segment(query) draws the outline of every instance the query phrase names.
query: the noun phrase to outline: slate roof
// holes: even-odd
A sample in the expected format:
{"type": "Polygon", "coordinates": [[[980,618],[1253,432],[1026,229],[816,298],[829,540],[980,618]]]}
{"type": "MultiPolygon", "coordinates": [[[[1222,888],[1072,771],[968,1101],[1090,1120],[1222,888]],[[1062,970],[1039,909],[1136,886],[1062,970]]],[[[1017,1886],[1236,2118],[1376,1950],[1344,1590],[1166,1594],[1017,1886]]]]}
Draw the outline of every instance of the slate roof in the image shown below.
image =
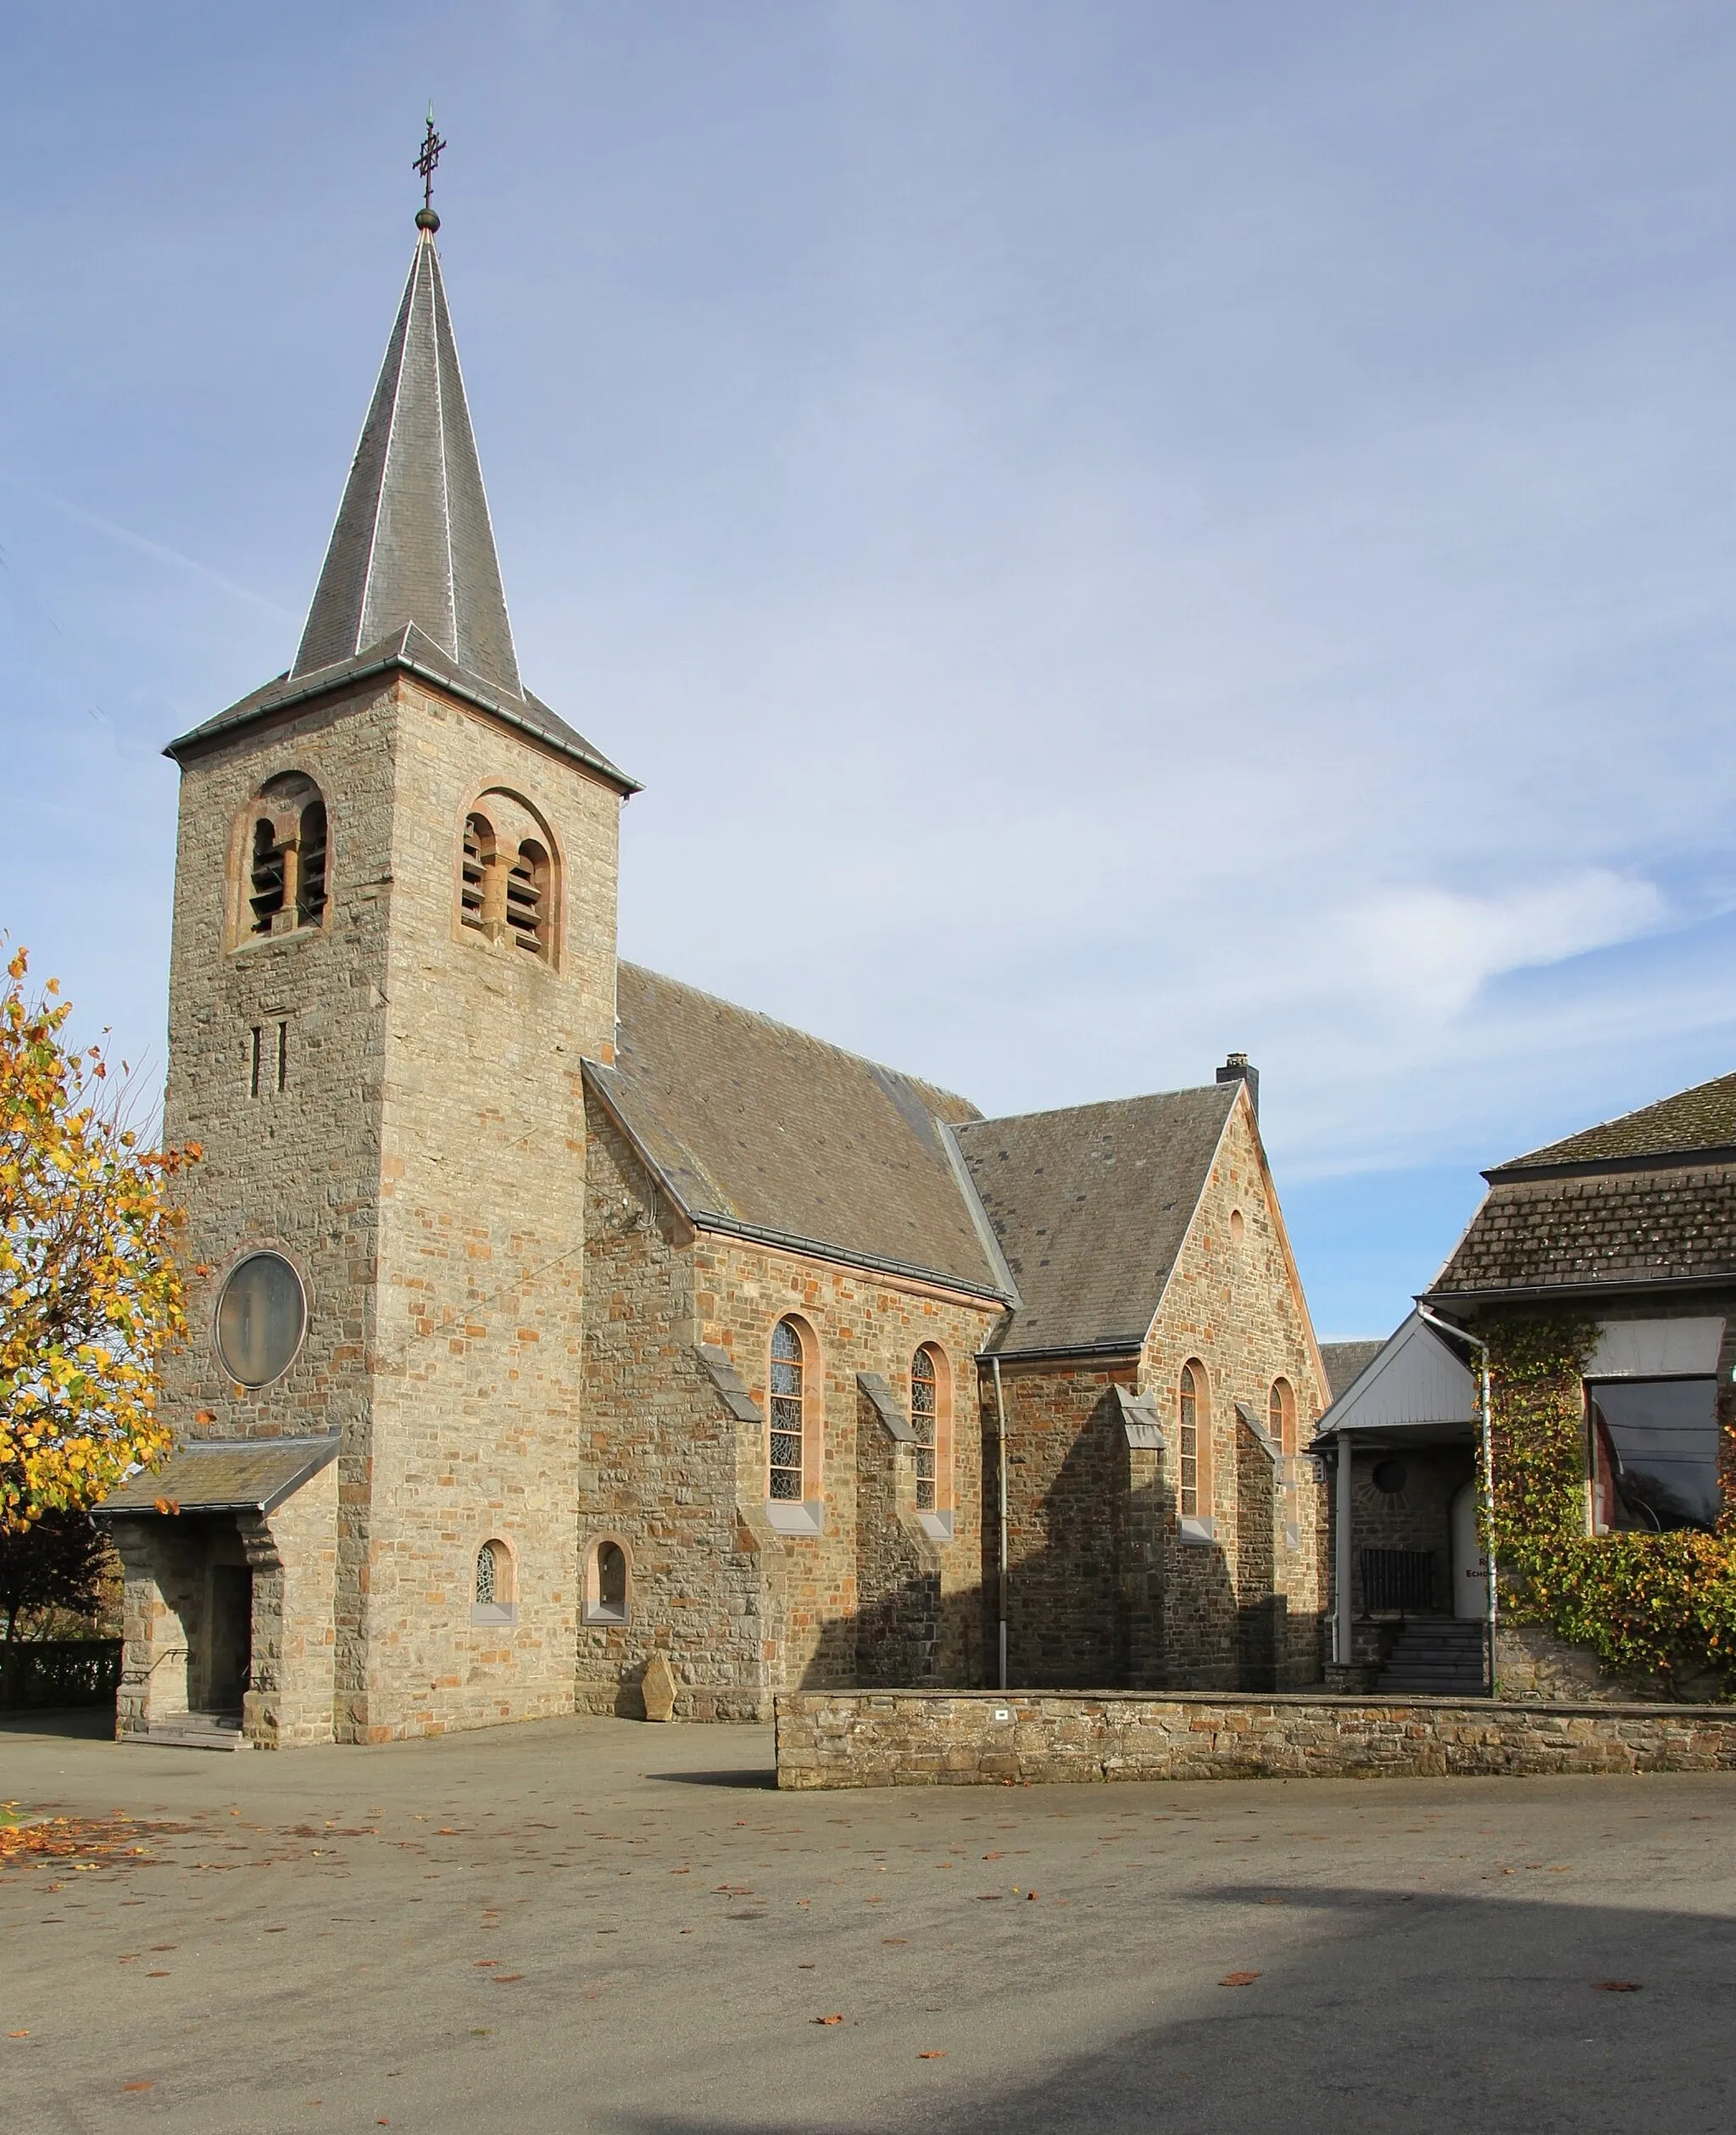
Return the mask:
{"type": "Polygon", "coordinates": [[[1143,1340],[1204,1187],[1239,1085],[1232,1083],[968,1124],[956,1134],[970,1174],[1019,1289],[1020,1303],[993,1345],[1004,1355],[1094,1350],[1108,1353],[1137,1349],[1143,1340]]]}
{"type": "Polygon", "coordinates": [[[159,1505],[169,1513],[270,1511],[335,1458],[339,1441],[336,1434],[314,1438],[182,1443],[161,1469],[136,1474],[121,1484],[96,1508],[97,1517],[157,1514],[159,1505]]]}
{"type": "Polygon", "coordinates": [[[419,625],[456,665],[513,697],[522,691],[482,478],[433,235],[425,229],[419,235],[408,280],[350,471],[293,669],[298,676],[346,659],[412,622],[419,625]]]}
{"type": "Polygon", "coordinates": [[[1690,1163],[1663,1168],[1652,1165],[1512,1179],[1492,1173],[1490,1192],[1429,1294],[1442,1297],[1495,1291],[1522,1291],[1736,1277],[1736,1163],[1690,1163]]]}
{"type": "Polygon", "coordinates": [[[1589,1162],[1658,1157],[1712,1150],[1736,1151],[1736,1073],[1717,1078],[1515,1159],[1495,1168],[1500,1173],[1538,1167],[1578,1166],[1589,1162]]]}
{"type": "Polygon", "coordinates": [[[623,962],[618,967],[618,1050],[612,1067],[587,1062],[586,1073],[686,1212],[703,1226],[835,1252],[856,1263],[929,1274],[993,1297],[1004,1294],[1004,1280],[936,1120],[953,1124],[979,1116],[967,1101],[653,972],[623,962]]]}
{"type": "Polygon", "coordinates": [[[1380,1340],[1360,1340],[1320,1345],[1320,1354],[1327,1380],[1330,1399],[1336,1402],[1386,1345],[1380,1340]]]}
{"type": "Polygon", "coordinates": [[[164,753],[176,760],[203,743],[333,689],[394,668],[431,679],[631,793],[638,786],[521,683],[507,613],[498,558],[437,252],[431,231],[421,232],[294,663],[289,671],[170,743],[164,753]]]}

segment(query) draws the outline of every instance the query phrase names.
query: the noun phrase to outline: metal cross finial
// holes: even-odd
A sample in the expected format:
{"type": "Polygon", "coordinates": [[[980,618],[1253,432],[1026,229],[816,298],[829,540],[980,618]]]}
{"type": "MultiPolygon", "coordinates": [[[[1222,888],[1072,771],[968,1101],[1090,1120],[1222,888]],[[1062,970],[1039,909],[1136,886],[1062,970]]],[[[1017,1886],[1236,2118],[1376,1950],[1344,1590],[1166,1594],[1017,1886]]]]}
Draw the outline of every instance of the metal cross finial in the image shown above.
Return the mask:
{"type": "Polygon", "coordinates": [[[436,134],[431,102],[427,114],[426,135],[413,167],[425,179],[425,206],[417,217],[418,227],[437,231],[438,220],[431,208],[431,188],[434,172],[446,142],[436,134]]]}

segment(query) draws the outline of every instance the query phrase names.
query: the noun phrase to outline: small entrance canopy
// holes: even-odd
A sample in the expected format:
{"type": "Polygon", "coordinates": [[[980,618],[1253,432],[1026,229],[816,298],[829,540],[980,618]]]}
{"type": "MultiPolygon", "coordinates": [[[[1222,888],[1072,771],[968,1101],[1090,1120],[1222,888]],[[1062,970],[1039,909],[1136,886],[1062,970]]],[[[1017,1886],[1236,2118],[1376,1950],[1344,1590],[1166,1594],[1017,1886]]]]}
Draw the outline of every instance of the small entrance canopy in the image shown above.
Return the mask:
{"type": "Polygon", "coordinates": [[[243,1513],[270,1513],[335,1457],[340,1441],[334,1434],[315,1437],[263,1441],[185,1443],[177,1447],[164,1469],[136,1474],[108,1495],[94,1513],[98,1519],[243,1513]]]}
{"type": "Polygon", "coordinates": [[[1473,1437],[1477,1401],[1477,1381],[1461,1348],[1451,1338],[1413,1311],[1321,1418],[1312,1449],[1335,1455],[1334,1658],[1347,1664],[1352,1658],[1353,1589],[1351,1452],[1371,1452],[1378,1447],[1416,1447],[1469,1442],[1473,1437]]]}

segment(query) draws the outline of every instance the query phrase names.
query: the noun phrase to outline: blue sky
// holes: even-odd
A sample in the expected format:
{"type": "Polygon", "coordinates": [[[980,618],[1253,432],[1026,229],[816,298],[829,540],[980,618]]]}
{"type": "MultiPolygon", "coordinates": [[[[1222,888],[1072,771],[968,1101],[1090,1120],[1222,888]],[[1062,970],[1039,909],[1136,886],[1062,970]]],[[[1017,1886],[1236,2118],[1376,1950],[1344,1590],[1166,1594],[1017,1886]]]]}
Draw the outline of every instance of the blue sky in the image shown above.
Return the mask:
{"type": "Polygon", "coordinates": [[[1315,5],[949,0],[860,4],[130,7],[14,0],[1,25],[0,725],[10,834],[0,841],[0,923],[129,1053],[161,1063],[175,780],[160,744],[288,664],[411,249],[415,142],[431,93],[444,136],[442,249],[526,679],[646,786],[624,823],[624,952],[1012,1111],[1203,1081],[1232,1046],[1262,1068],[1265,1127],[1321,1336],[1383,1332],[1433,1272],[1478,1198],[1478,1167],[1736,1065],[1733,562],[1736,13],[1712,4],[1315,5]]]}

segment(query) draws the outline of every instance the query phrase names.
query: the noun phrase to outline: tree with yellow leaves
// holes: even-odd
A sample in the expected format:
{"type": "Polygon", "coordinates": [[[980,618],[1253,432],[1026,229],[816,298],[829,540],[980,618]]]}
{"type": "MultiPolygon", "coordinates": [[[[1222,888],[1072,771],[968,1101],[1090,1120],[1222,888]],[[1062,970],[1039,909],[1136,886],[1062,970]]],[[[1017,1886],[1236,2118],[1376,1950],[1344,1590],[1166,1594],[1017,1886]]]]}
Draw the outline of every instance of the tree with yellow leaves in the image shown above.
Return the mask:
{"type": "Polygon", "coordinates": [[[155,1363],[161,1348],[186,1333],[183,1286],[170,1247],[180,1216],[165,1198],[166,1181],[200,1152],[144,1149],[131,1123],[124,1078],[112,1086],[102,1047],[70,1048],[64,1032],[70,1011],[53,979],[37,997],[25,995],[26,953],[12,957],[0,995],[0,1530],[27,1527],[46,1512],[90,1506],[136,1465],[153,1463],[168,1450],[170,1435],[157,1417],[155,1363]]]}

